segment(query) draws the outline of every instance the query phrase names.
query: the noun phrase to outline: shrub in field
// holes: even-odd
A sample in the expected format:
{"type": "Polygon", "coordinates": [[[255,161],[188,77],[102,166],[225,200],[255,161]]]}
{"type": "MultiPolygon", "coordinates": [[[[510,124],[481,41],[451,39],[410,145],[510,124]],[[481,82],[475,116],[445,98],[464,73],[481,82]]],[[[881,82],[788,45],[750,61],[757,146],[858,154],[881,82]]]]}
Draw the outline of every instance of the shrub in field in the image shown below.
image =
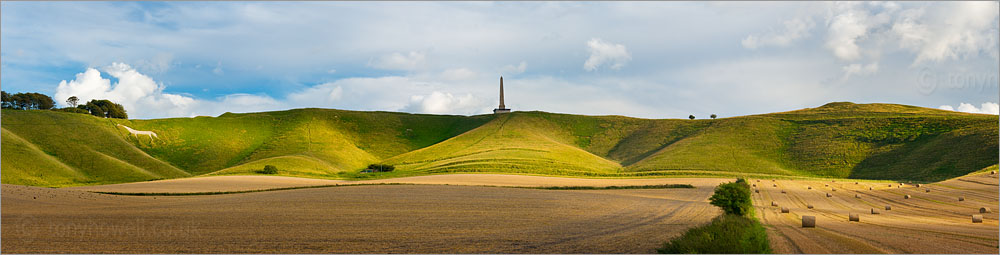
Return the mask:
{"type": "Polygon", "coordinates": [[[371,164],[367,167],[366,171],[367,170],[370,172],[391,172],[395,169],[393,165],[383,164],[371,164]]]}
{"type": "Polygon", "coordinates": [[[731,214],[725,214],[713,219],[711,224],[690,230],[680,237],[666,244],[656,252],[671,254],[704,253],[715,254],[758,254],[771,252],[764,227],[754,219],[731,214]]]}
{"type": "Polygon", "coordinates": [[[265,165],[264,169],[262,170],[257,171],[257,173],[264,174],[277,174],[278,168],[273,165],[265,165]]]}
{"type": "Polygon", "coordinates": [[[739,179],[735,182],[722,184],[717,187],[714,194],[710,199],[712,205],[718,206],[724,210],[726,214],[733,214],[741,216],[748,215],[749,212],[752,206],[750,194],[750,188],[744,179],[739,179]]]}

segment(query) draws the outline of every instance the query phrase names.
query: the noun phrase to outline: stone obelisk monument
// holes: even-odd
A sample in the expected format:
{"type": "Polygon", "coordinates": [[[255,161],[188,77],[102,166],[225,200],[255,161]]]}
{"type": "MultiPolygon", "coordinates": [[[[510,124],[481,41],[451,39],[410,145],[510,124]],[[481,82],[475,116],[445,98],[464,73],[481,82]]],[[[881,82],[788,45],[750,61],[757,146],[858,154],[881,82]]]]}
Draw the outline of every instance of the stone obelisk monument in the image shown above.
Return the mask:
{"type": "Polygon", "coordinates": [[[498,108],[493,110],[494,113],[497,114],[505,113],[509,113],[511,110],[505,107],[504,102],[503,82],[503,78],[501,75],[500,80],[500,101],[499,106],[498,108]]]}

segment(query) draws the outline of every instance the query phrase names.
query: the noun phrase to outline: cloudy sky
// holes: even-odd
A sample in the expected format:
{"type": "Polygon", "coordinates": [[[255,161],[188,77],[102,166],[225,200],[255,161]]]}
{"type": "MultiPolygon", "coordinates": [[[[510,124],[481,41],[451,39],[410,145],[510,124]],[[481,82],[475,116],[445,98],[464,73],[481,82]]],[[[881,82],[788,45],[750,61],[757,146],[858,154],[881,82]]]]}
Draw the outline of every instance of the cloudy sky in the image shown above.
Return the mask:
{"type": "Polygon", "coordinates": [[[534,110],[593,115],[621,115],[650,118],[685,118],[689,113],[701,117],[714,113],[722,117],[792,110],[838,101],[897,103],[952,110],[998,114],[998,4],[994,2],[790,2],[786,3],[706,2],[381,2],[365,3],[343,2],[1,2],[0,12],[0,83],[6,92],[38,92],[50,95],[59,103],[74,95],[82,99],[105,98],[122,103],[132,118],[182,117],[309,107],[467,115],[487,113],[497,105],[498,76],[505,76],[506,105],[516,111],[534,110]]]}

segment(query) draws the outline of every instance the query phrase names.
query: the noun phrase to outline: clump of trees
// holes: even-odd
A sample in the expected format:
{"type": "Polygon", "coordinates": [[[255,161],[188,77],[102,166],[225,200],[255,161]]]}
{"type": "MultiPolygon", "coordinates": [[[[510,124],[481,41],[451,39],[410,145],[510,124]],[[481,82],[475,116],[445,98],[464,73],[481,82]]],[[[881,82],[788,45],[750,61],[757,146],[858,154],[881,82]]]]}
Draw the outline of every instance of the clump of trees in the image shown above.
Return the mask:
{"type": "Polygon", "coordinates": [[[396,168],[392,165],[384,164],[370,164],[366,169],[361,172],[390,172],[394,170],[396,168]]]}
{"type": "Polygon", "coordinates": [[[10,94],[1,90],[0,92],[2,99],[2,108],[7,109],[29,110],[32,109],[47,110],[53,108],[55,104],[51,97],[38,93],[22,93],[10,94]]]}
{"type": "Polygon", "coordinates": [[[273,174],[277,174],[278,170],[276,166],[272,165],[265,165],[263,169],[264,170],[260,170],[256,171],[257,173],[264,174],[269,174],[269,175],[273,174]]]}
{"type": "Polygon", "coordinates": [[[128,117],[126,112],[122,105],[110,101],[105,99],[103,100],[97,100],[95,99],[83,105],[78,105],[77,108],[82,109],[88,111],[92,115],[99,117],[108,118],[112,118],[127,119],[128,117]]]}
{"type": "Polygon", "coordinates": [[[695,116],[693,115],[689,115],[689,119],[694,120],[695,118],[695,116]]]}
{"type": "Polygon", "coordinates": [[[710,117],[712,119],[716,119],[717,117],[717,115],[715,114],[711,114],[710,117]]]}
{"type": "Polygon", "coordinates": [[[79,98],[75,96],[68,97],[65,102],[71,107],[61,108],[54,108],[55,102],[52,98],[46,95],[38,93],[22,93],[10,94],[4,91],[0,91],[2,95],[2,102],[0,105],[4,109],[31,110],[53,110],[67,112],[89,114],[104,118],[113,118],[128,119],[126,111],[122,105],[105,99],[99,100],[95,99],[85,104],[79,104],[79,98]]]}

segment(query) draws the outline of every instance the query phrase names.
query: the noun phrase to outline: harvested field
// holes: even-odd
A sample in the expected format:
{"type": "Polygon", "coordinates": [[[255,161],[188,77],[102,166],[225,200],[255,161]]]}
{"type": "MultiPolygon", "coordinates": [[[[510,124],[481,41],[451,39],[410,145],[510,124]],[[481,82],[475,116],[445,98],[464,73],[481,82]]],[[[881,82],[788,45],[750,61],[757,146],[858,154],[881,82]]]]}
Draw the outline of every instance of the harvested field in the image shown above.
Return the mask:
{"type": "Polygon", "coordinates": [[[2,190],[2,245],[4,253],[652,253],[659,245],[692,227],[707,223],[722,211],[706,202],[713,192],[714,184],[705,184],[693,189],[600,190],[554,190],[436,185],[379,185],[317,188],[235,194],[192,196],[122,196],[98,194],[69,189],[52,189],[3,184],[2,190]]]}
{"type": "Polygon", "coordinates": [[[764,188],[753,196],[758,216],[767,227],[772,248],[775,253],[998,253],[998,214],[983,214],[982,223],[972,223],[970,219],[981,207],[998,209],[998,180],[986,174],[976,174],[936,183],[921,185],[934,188],[935,192],[928,193],[922,188],[906,185],[901,188],[876,182],[840,183],[830,183],[831,187],[861,193],[861,198],[849,198],[842,196],[826,197],[823,191],[809,190],[805,187],[818,185],[820,181],[778,181],[779,186],[790,192],[783,194],[776,188],[764,188]],[[816,228],[802,228],[804,215],[816,216],[816,228]],[[782,213],[778,208],[766,206],[771,200],[789,208],[791,213],[782,213]],[[848,222],[848,215],[863,214],[860,222],[848,222]],[[966,201],[955,201],[957,196],[964,196],[966,201]],[[886,211],[878,211],[872,207],[885,207],[886,211]],[[903,195],[910,195],[911,199],[904,199],[903,195]]]}
{"type": "Polygon", "coordinates": [[[697,187],[713,187],[721,183],[733,179],[707,178],[667,178],[633,179],[592,179],[515,175],[491,174],[454,174],[450,175],[436,175],[360,181],[325,180],[304,178],[273,176],[211,176],[118,184],[63,188],[68,189],[89,191],[129,193],[184,193],[207,192],[225,192],[325,185],[389,183],[488,186],[552,187],[557,186],[592,186],[596,187],[615,186],[630,186],[672,184],[690,184],[697,187]]]}
{"type": "Polygon", "coordinates": [[[281,188],[341,184],[346,181],[276,176],[210,176],[208,177],[197,177],[117,184],[71,187],[62,189],[104,192],[137,193],[183,193],[206,192],[223,192],[257,190],[281,188]]]}

